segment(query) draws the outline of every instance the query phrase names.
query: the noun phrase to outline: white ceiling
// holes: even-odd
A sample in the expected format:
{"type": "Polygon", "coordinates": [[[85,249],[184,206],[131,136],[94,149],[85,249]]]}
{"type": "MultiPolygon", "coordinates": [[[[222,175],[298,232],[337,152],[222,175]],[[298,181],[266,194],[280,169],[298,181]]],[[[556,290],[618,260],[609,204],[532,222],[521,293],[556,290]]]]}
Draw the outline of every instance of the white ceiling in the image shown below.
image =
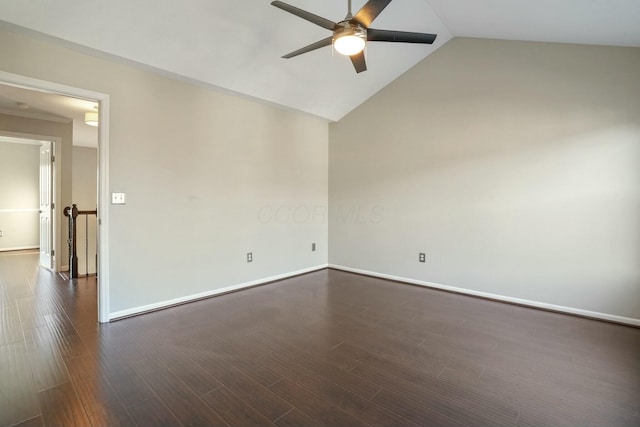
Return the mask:
{"type": "MultiPolygon", "coordinates": [[[[284,54],[331,35],[327,31],[270,5],[270,0],[56,0],[1,0],[0,17],[4,21],[188,78],[333,120],[338,120],[454,36],[628,46],[640,46],[640,0],[394,0],[373,23],[374,28],[435,33],[439,36],[433,46],[390,43],[369,43],[366,50],[368,71],[356,75],[349,59],[336,54],[328,47],[288,60],[279,58],[284,54]]],[[[335,21],[344,19],[347,0],[284,0],[288,3],[335,21]]],[[[366,0],[353,0],[354,13],[366,0]]]]}
{"type": "Polygon", "coordinates": [[[6,85],[0,85],[0,113],[15,115],[19,116],[65,123],[73,122],[73,145],[91,147],[97,147],[98,139],[97,127],[88,126],[84,122],[84,112],[94,111],[95,102],[58,95],[34,91],[6,85]],[[22,108],[19,104],[23,104],[22,108]]]}
{"type": "Polygon", "coordinates": [[[640,47],[640,0],[445,0],[427,0],[435,12],[455,36],[468,37],[586,44],[640,47]]]}

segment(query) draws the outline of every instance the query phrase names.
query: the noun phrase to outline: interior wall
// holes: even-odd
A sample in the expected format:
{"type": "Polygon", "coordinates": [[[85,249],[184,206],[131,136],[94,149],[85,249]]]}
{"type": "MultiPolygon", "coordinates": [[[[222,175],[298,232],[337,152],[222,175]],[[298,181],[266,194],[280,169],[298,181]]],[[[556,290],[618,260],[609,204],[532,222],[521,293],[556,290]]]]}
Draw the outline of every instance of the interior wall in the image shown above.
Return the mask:
{"type": "Polygon", "coordinates": [[[473,291],[640,320],[640,82],[640,49],[455,38],[330,128],[330,264],[473,291]],[[426,263],[417,262],[420,251],[426,253],[426,263]]]}
{"type": "Polygon", "coordinates": [[[39,247],[39,145],[5,142],[0,139],[0,232],[0,251],[30,249],[39,247]]]}
{"type": "MultiPolygon", "coordinates": [[[[12,134],[36,135],[50,137],[59,138],[60,142],[55,144],[55,155],[56,159],[54,181],[54,201],[57,207],[63,207],[71,205],[72,147],[73,130],[71,122],[66,123],[9,115],[0,113],[0,130],[12,134]]],[[[62,209],[55,209],[54,214],[57,225],[57,234],[55,238],[54,247],[56,252],[54,269],[58,271],[68,269],[67,248],[68,225],[67,219],[63,214],[62,209]]],[[[3,46],[0,45],[0,52],[4,55],[2,51],[3,46]]],[[[0,58],[1,63],[4,58],[0,58]]]]}
{"type": "Polygon", "coordinates": [[[110,95],[109,191],[126,193],[126,205],[109,205],[110,313],[117,313],[258,280],[327,265],[328,124],[321,119],[166,77],[120,61],[88,55],[30,33],[0,27],[0,70],[110,95]],[[247,252],[253,252],[253,262],[247,263],[247,252]],[[317,251],[311,251],[311,243],[317,243],[317,251]]]}
{"type": "MultiPolygon", "coordinates": [[[[72,200],[77,206],[79,210],[85,211],[96,210],[97,204],[97,191],[98,155],[97,148],[74,146],[72,150],[73,154],[72,183],[72,200]]],[[[96,273],[97,233],[97,215],[80,215],[77,220],[76,230],[78,246],[77,252],[78,260],[78,274],[83,275],[96,273]]]]}

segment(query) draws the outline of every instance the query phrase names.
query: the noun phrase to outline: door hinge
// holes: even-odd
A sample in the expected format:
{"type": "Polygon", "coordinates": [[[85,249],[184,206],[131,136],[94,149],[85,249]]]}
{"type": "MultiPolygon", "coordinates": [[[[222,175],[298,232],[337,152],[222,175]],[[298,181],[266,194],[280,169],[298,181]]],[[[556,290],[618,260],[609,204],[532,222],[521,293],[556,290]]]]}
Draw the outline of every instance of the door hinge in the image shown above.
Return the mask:
{"type": "Polygon", "coordinates": [[[51,256],[55,256],[55,250],[52,250],[51,252],[51,256]]]}
{"type": "Polygon", "coordinates": [[[55,203],[51,203],[51,209],[55,209],[55,203]]]}
{"type": "Polygon", "coordinates": [[[52,155],[51,160],[52,163],[55,162],[55,155],[52,155]]]}

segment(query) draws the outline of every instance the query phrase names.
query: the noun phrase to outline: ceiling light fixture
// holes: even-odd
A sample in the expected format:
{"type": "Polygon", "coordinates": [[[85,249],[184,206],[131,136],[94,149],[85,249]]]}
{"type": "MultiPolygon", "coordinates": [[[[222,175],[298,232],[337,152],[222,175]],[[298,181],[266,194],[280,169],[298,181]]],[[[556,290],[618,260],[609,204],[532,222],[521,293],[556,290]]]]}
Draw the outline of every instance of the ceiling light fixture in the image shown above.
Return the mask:
{"type": "Polygon", "coordinates": [[[351,56],[360,53],[365,47],[367,35],[366,29],[358,24],[351,21],[342,21],[337,25],[341,28],[334,29],[333,44],[336,51],[341,54],[347,56],[351,56]]]}
{"type": "Polygon", "coordinates": [[[86,112],[85,115],[85,122],[87,125],[97,127],[99,124],[99,113],[97,112],[86,112]]]}

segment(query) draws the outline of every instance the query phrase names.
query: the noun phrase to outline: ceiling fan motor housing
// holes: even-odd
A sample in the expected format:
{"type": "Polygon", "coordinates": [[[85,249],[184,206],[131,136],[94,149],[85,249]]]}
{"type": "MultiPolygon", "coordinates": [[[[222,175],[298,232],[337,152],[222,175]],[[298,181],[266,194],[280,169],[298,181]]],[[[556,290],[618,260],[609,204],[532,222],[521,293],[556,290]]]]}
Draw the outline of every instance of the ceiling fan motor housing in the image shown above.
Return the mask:
{"type": "Polygon", "coordinates": [[[354,20],[344,20],[336,24],[333,35],[333,42],[335,46],[339,39],[350,38],[357,38],[362,40],[362,47],[367,39],[367,29],[360,24],[354,20]]]}
{"type": "Polygon", "coordinates": [[[355,21],[351,20],[346,20],[337,23],[334,32],[333,39],[334,41],[339,38],[345,36],[355,36],[363,39],[366,41],[367,34],[367,30],[361,25],[355,21]]]}

